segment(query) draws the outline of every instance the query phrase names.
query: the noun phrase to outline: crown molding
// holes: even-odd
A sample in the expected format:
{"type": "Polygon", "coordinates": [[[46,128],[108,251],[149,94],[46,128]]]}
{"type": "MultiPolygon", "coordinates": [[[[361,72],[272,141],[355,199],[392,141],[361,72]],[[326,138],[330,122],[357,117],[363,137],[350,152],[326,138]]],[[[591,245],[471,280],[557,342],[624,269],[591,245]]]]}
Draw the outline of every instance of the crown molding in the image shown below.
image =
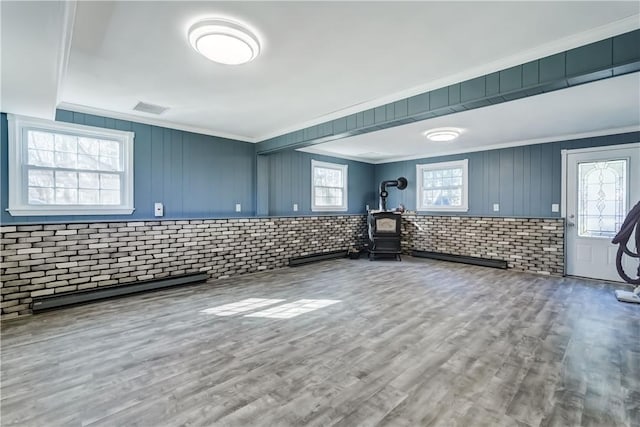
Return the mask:
{"type": "Polygon", "coordinates": [[[571,35],[501,59],[476,67],[399,92],[353,105],[296,125],[265,134],[255,139],[262,141],[350,115],[356,113],[454,84],[492,73],[582,46],[632,31],[640,28],[640,13],[620,20],[579,33],[571,35]]]}
{"type": "Polygon", "coordinates": [[[360,158],[356,156],[353,156],[338,154],[317,148],[314,146],[307,147],[303,147],[295,150],[297,151],[324,156],[340,159],[350,160],[355,161],[362,163],[373,164],[378,164],[382,162],[377,162],[373,160],[360,158]]]}
{"type": "Polygon", "coordinates": [[[166,120],[158,119],[131,114],[117,112],[66,102],[62,102],[58,104],[57,109],[66,110],[79,113],[95,115],[108,118],[123,120],[150,125],[216,137],[235,140],[242,142],[255,143],[260,139],[250,137],[220,132],[211,129],[187,125],[166,120]]]}
{"type": "Polygon", "coordinates": [[[449,150],[432,154],[425,154],[397,157],[391,157],[381,160],[367,160],[352,156],[338,154],[315,148],[312,146],[298,150],[305,152],[357,161],[370,164],[382,164],[413,160],[432,158],[453,155],[515,147],[563,141],[567,141],[586,138],[620,134],[632,132],[640,132],[640,125],[636,125],[581,133],[560,135],[559,136],[531,139],[514,141],[503,143],[449,150]]]}
{"type": "MultiPolygon", "coordinates": [[[[505,69],[621,34],[640,28],[640,15],[636,14],[617,21],[535,47],[531,49],[476,67],[399,92],[353,105],[301,123],[255,137],[227,133],[208,128],[188,125],[162,119],[117,112],[66,102],[59,102],[57,108],[76,112],[96,115],[185,131],[217,137],[237,140],[242,142],[257,143],[279,136],[323,123],[423,93],[505,69]]],[[[65,31],[68,45],[66,53],[61,54],[60,75],[58,81],[58,95],[62,93],[61,89],[68,60],[68,49],[71,43],[71,35],[76,2],[74,0],[67,8],[65,31]]],[[[364,161],[372,164],[385,163],[389,161],[364,161]]],[[[362,161],[353,156],[347,157],[340,158],[362,161]]],[[[338,156],[323,152],[317,152],[317,154],[338,156]]],[[[390,161],[410,160],[409,158],[390,161]]],[[[521,145],[538,142],[525,142],[521,145]]]]}
{"type": "Polygon", "coordinates": [[[457,154],[461,154],[522,146],[548,143],[562,141],[567,141],[579,139],[619,134],[640,131],[640,126],[628,126],[618,128],[608,129],[581,133],[560,135],[552,137],[529,139],[489,145],[464,149],[452,150],[432,155],[417,155],[404,157],[400,157],[378,162],[377,164],[419,159],[445,156],[457,154]]]}

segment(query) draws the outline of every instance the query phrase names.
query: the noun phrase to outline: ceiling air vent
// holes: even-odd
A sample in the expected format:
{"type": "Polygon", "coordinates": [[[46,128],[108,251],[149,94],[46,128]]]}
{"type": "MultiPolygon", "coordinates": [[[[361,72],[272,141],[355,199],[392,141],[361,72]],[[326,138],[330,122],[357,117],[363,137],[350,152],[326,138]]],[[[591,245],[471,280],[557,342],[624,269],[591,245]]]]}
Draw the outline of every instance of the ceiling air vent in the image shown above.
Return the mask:
{"type": "Polygon", "coordinates": [[[157,105],[147,103],[143,102],[138,102],[138,104],[132,109],[134,110],[143,112],[157,115],[161,114],[167,110],[168,110],[168,107],[165,107],[157,105]]]}

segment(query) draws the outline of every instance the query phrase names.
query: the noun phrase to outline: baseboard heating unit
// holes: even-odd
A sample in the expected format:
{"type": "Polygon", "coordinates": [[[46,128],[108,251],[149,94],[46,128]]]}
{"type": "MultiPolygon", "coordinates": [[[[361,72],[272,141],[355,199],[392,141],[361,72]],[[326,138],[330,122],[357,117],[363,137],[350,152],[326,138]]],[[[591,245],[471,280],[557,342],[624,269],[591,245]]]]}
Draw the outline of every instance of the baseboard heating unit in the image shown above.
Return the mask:
{"type": "Polygon", "coordinates": [[[33,298],[32,309],[34,313],[42,311],[60,308],[67,306],[80,304],[138,293],[153,291],[180,285],[191,284],[206,281],[209,276],[205,273],[194,273],[184,275],[141,281],[109,286],[86,290],[70,292],[58,295],[48,295],[33,298]]]}
{"type": "Polygon", "coordinates": [[[495,268],[506,269],[508,266],[507,261],[501,260],[489,259],[477,257],[465,256],[434,252],[416,250],[412,250],[411,255],[415,257],[426,258],[446,261],[462,263],[475,265],[495,268]]]}
{"type": "Polygon", "coordinates": [[[348,256],[348,252],[345,248],[345,250],[340,250],[307,255],[298,257],[290,258],[288,264],[290,267],[297,266],[319,261],[330,260],[328,259],[344,258],[348,256]]]}

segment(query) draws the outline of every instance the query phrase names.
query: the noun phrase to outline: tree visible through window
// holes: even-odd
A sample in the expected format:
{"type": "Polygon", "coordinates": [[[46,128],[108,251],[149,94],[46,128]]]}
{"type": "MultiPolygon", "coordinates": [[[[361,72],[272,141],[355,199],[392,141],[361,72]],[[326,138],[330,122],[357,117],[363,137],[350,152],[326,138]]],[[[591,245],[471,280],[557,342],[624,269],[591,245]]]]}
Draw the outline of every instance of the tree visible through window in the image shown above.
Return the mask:
{"type": "Polygon", "coordinates": [[[12,116],[10,120],[12,132],[12,173],[10,201],[10,214],[17,215],[85,214],[102,213],[132,213],[132,154],[133,134],[56,122],[49,122],[12,116]]]}
{"type": "Polygon", "coordinates": [[[347,165],[329,163],[312,160],[312,211],[337,211],[347,210],[347,165]]]}
{"type": "Polygon", "coordinates": [[[418,210],[427,211],[433,210],[446,211],[468,211],[468,187],[467,166],[468,160],[459,161],[417,165],[417,204],[418,210]]]}

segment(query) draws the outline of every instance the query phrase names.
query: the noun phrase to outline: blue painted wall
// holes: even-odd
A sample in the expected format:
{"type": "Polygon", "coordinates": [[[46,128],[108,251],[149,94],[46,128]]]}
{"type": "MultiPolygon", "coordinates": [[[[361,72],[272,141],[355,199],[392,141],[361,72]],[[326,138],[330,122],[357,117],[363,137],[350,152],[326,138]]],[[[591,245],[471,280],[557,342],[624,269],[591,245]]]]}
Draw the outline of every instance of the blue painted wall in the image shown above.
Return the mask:
{"type": "Polygon", "coordinates": [[[258,187],[261,192],[258,195],[258,213],[264,215],[322,215],[330,212],[311,212],[311,159],[348,165],[348,213],[364,213],[367,204],[373,206],[376,195],[372,187],[375,177],[375,166],[370,164],[291,150],[287,150],[269,155],[258,156],[258,187]],[[294,203],[298,204],[298,211],[294,213],[293,208],[294,203]]]}
{"type": "MultiPolygon", "coordinates": [[[[389,209],[403,203],[407,209],[416,210],[416,165],[456,160],[469,159],[469,211],[465,213],[451,213],[455,215],[512,216],[533,217],[559,217],[560,213],[551,212],[551,204],[561,203],[561,150],[640,142],[640,131],[622,134],[524,146],[390,163],[377,165],[375,169],[375,183],[404,176],[409,180],[408,189],[401,191],[390,188],[388,202],[389,209]],[[500,203],[500,212],[493,212],[493,203],[500,203]]],[[[445,214],[438,211],[438,215],[445,214]]]]}
{"type": "Polygon", "coordinates": [[[349,165],[349,213],[363,213],[367,204],[376,209],[378,202],[378,184],[383,180],[406,176],[410,186],[405,190],[389,189],[388,207],[395,207],[401,202],[409,209],[415,209],[416,187],[416,165],[469,158],[469,210],[465,215],[544,217],[558,217],[559,213],[551,212],[551,203],[560,203],[561,181],[561,150],[628,143],[640,141],[640,132],[533,145],[376,165],[289,150],[266,155],[256,155],[257,147],[252,144],[126,121],[58,110],[56,120],[135,132],[134,157],[135,165],[135,212],[131,215],[89,216],[12,217],[5,210],[8,206],[8,140],[6,114],[0,114],[0,189],[1,219],[2,224],[53,222],[156,219],[153,215],[153,202],[164,202],[166,219],[201,218],[263,215],[302,215],[323,214],[311,212],[311,159],[349,165]],[[500,212],[493,213],[492,203],[500,203],[500,212]],[[242,204],[242,213],[235,213],[235,203],[242,204]],[[298,212],[293,211],[293,203],[298,203],[298,212]]]}
{"type": "Polygon", "coordinates": [[[53,216],[13,217],[4,210],[8,207],[8,189],[7,185],[8,167],[7,157],[8,147],[7,116],[3,112],[0,116],[0,162],[1,222],[5,224],[34,222],[39,223],[45,222],[156,219],[153,215],[153,202],[163,202],[165,210],[165,219],[225,217],[232,216],[250,216],[255,214],[255,148],[253,144],[143,124],[59,110],[56,119],[60,121],[135,132],[134,153],[134,202],[135,210],[132,215],[86,216],[53,216]],[[242,212],[238,214],[234,211],[236,202],[242,204],[242,212]]]}

